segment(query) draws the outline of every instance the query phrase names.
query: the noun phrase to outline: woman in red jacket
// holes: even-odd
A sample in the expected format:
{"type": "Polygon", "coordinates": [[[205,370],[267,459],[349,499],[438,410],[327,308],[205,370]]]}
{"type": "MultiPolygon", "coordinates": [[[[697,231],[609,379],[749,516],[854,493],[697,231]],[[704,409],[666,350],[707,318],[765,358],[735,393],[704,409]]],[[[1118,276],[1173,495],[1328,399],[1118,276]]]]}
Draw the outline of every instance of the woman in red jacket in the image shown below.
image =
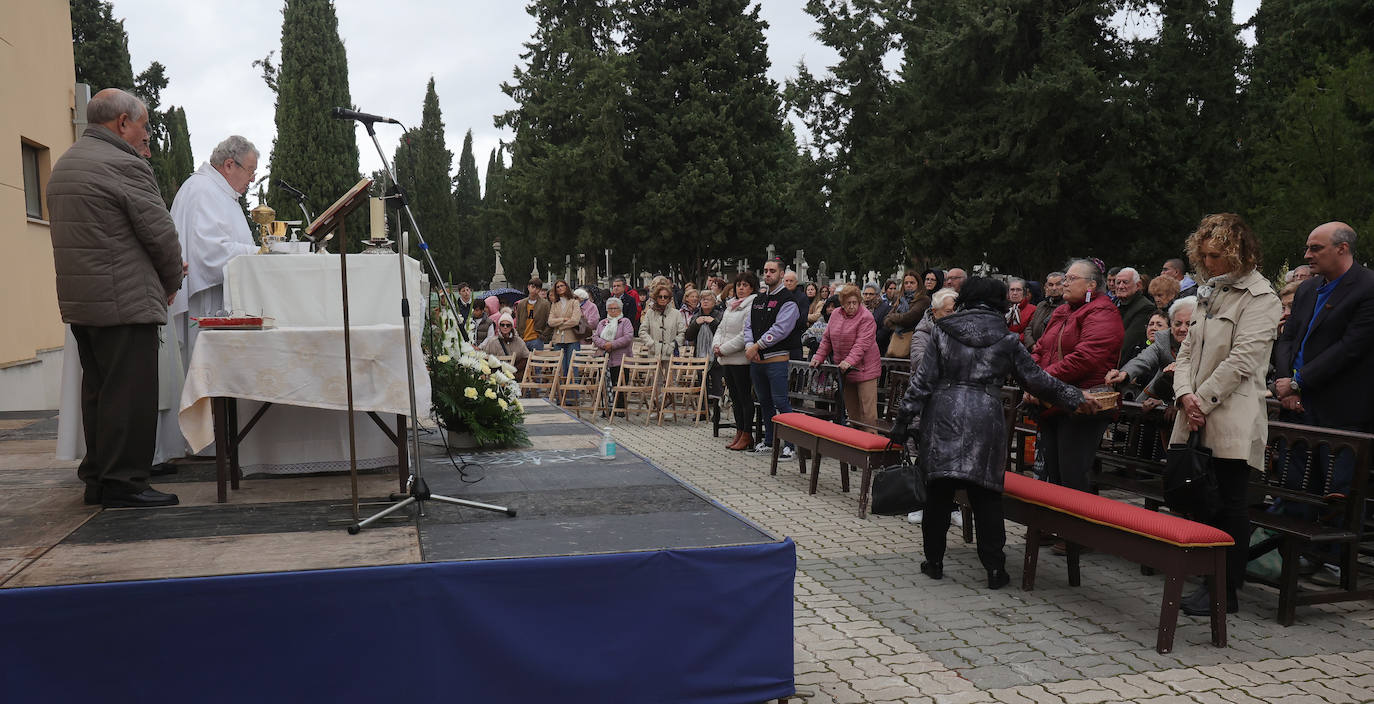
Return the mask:
{"type": "MultiPolygon", "coordinates": [[[[1107,285],[1104,273],[1093,260],[1079,259],[1071,262],[1062,281],[1064,304],[1055,309],[1044,334],[1039,338],[1033,351],[1036,362],[1052,376],[1068,384],[1083,389],[1104,384],[1107,372],[1114,368],[1119,357],[1124,335],[1123,321],[1106,293],[1107,285]]],[[[1111,419],[1098,415],[1070,415],[1048,410],[1039,419],[1040,443],[1037,449],[1045,455],[1045,467],[1051,482],[1079,490],[1090,491],[1090,473],[1095,452],[1111,419]]]]}
{"type": "Polygon", "coordinates": [[[817,352],[811,362],[812,367],[818,366],[829,358],[833,358],[843,373],[843,394],[846,412],[852,420],[871,426],[877,421],[877,381],[881,371],[881,364],[876,339],[877,328],[872,314],[862,303],[860,291],[855,285],[845,284],[840,287],[837,294],[840,306],[832,312],[817,352]]]}

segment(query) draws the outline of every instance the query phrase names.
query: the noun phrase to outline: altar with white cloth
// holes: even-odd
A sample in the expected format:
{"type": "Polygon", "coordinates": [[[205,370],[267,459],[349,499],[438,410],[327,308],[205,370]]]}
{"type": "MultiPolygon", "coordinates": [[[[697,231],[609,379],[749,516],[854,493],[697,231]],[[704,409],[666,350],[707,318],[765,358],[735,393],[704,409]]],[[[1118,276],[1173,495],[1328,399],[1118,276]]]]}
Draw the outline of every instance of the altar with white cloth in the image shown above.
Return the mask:
{"type": "MultiPolygon", "coordinates": [[[[200,450],[214,438],[211,398],[242,399],[239,412],[230,414],[239,429],[253,428],[237,446],[237,463],[245,473],[301,473],[348,470],[349,462],[339,256],[314,254],[244,255],[231,260],[225,270],[225,301],[231,313],[273,317],[277,328],[260,331],[209,331],[199,336],[188,367],[180,404],[181,429],[193,449],[200,450]],[[254,423],[264,401],[273,406],[254,423]]],[[[354,428],[358,468],[365,469],[397,464],[397,444],[366,412],[409,415],[403,330],[401,326],[399,266],[394,255],[348,255],[355,405],[354,428]]],[[[418,410],[425,417],[430,406],[430,386],[419,342],[426,308],[419,262],[406,257],[407,288],[412,314],[412,338],[418,410]]]]}
{"type": "MultiPolygon", "coordinates": [[[[339,260],[338,255],[300,254],[271,254],[236,257],[225,268],[225,307],[233,314],[273,316],[277,327],[337,327],[343,324],[339,260]]],[[[397,324],[401,321],[399,267],[394,255],[351,255],[347,258],[348,270],[350,320],[352,325],[397,324]]],[[[422,288],[421,267],[417,260],[406,256],[407,288],[412,314],[412,327],[418,333],[423,327],[426,293],[422,288]]]]}

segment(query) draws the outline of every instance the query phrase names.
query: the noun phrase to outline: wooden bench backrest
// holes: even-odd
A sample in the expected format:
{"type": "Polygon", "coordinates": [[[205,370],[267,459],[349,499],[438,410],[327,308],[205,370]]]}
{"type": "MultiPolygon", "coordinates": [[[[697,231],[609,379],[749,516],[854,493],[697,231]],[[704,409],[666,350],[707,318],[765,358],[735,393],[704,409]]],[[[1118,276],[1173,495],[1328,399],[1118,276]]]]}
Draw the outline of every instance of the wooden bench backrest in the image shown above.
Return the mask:
{"type": "Polygon", "coordinates": [[[1262,478],[1258,482],[1271,497],[1322,507],[1329,503],[1327,496],[1338,491],[1347,497],[1347,512],[1341,526],[1358,532],[1362,521],[1361,510],[1369,495],[1370,460],[1374,452],[1374,435],[1271,420],[1262,478]],[[1349,488],[1333,486],[1338,457],[1348,457],[1354,466],[1349,488]]]}
{"type": "Polygon", "coordinates": [[[841,396],[841,377],[838,366],[831,364],[823,364],[815,368],[810,367],[809,362],[800,360],[788,361],[788,394],[792,410],[831,420],[837,420],[842,411],[843,402],[841,396]]]}

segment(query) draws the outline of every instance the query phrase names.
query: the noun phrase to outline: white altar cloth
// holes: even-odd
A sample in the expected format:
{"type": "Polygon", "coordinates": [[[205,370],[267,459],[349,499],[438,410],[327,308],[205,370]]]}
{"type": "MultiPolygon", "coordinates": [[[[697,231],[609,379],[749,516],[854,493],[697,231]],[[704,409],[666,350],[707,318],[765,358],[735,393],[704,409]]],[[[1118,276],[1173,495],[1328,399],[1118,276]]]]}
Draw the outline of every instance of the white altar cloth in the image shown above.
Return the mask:
{"type": "MultiPolygon", "coordinates": [[[[348,469],[347,425],[346,398],[343,333],[342,327],[304,327],[248,331],[208,331],[200,336],[187,371],[180,404],[180,428],[193,449],[199,450],[214,441],[210,398],[230,397],[274,404],[240,446],[240,464],[246,474],[258,471],[293,473],[348,469]]],[[[373,410],[392,428],[395,414],[409,415],[403,330],[399,324],[351,326],[352,365],[358,465],[361,469],[395,464],[396,447],[365,413],[373,410]]],[[[431,389],[417,337],[412,337],[417,401],[421,417],[428,415],[431,389]]],[[[240,403],[239,424],[246,424],[259,404],[240,403]]]]}

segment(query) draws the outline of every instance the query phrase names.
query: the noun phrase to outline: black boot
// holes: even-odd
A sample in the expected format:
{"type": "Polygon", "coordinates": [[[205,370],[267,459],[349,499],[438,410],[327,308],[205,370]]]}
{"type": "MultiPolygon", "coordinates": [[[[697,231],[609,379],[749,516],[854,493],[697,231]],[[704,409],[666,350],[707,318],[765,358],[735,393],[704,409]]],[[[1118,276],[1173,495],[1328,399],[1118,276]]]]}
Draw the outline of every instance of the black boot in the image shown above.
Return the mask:
{"type": "Polygon", "coordinates": [[[943,578],[943,570],[942,561],[936,562],[929,562],[923,561],[920,565],[920,571],[932,579],[938,580],[943,578]]]}
{"type": "MultiPolygon", "coordinates": [[[[1206,586],[1202,586],[1182,599],[1180,603],[1180,610],[1185,614],[1190,616],[1209,617],[1211,613],[1210,592],[1206,586]]],[[[1238,600],[1234,594],[1228,594],[1226,608],[1228,614],[1238,613],[1238,600]]]]}
{"type": "Polygon", "coordinates": [[[988,585],[989,589],[996,590],[1010,583],[1011,579],[1008,573],[1003,569],[994,569],[987,572],[988,578],[988,585]]]}

